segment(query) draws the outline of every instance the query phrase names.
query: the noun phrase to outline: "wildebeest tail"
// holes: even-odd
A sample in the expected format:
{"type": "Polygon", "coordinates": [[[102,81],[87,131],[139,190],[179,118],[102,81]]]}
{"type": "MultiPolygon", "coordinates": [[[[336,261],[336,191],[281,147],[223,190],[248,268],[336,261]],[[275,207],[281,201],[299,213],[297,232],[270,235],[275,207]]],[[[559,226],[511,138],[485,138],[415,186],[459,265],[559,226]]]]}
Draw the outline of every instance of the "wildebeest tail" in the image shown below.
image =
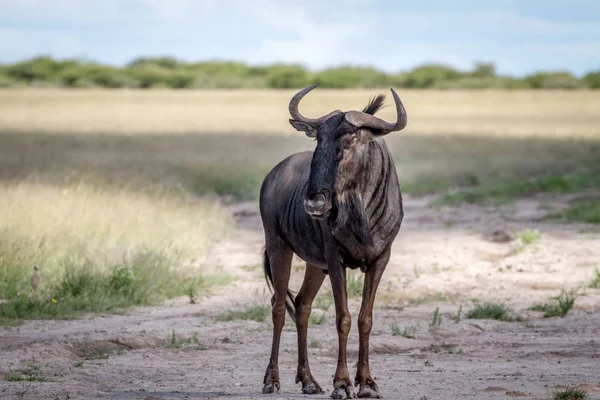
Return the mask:
{"type": "MultiPolygon", "coordinates": [[[[264,252],[263,263],[265,277],[267,285],[273,293],[273,281],[270,263],[267,251],[265,248],[264,252]]],[[[294,322],[296,321],[295,310],[295,297],[288,288],[287,290],[287,297],[285,303],[286,308],[290,316],[294,322]]],[[[275,295],[273,295],[271,299],[271,305],[274,306],[275,302],[275,295]]]]}

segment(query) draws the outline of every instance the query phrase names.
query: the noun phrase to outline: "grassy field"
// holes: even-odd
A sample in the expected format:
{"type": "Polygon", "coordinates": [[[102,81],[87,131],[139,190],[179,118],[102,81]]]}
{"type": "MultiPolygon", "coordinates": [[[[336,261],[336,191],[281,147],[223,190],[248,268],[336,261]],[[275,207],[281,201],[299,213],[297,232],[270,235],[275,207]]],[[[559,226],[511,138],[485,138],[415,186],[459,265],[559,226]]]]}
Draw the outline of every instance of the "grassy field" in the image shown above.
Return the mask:
{"type": "MultiPolygon", "coordinates": [[[[0,132],[18,132],[142,134],[191,133],[270,133],[280,135],[293,132],[288,122],[288,103],[295,90],[214,90],[191,91],[161,90],[92,90],[25,89],[21,90],[0,90],[0,132]]],[[[600,137],[600,115],[597,111],[600,100],[600,91],[563,91],[559,90],[531,91],[463,90],[459,91],[417,90],[399,90],[399,94],[405,105],[409,116],[409,123],[403,134],[422,134],[479,135],[563,137],[600,137]]],[[[390,96],[389,89],[355,90],[330,90],[316,88],[302,103],[301,110],[308,116],[322,115],[337,107],[342,110],[361,109],[374,94],[385,93],[390,96]]],[[[383,118],[394,118],[393,107],[386,107],[380,113],[383,118]]]]}
{"type": "MultiPolygon", "coordinates": [[[[315,143],[289,126],[287,107],[292,91],[138,91],[36,90],[0,90],[0,254],[0,299],[9,300],[0,306],[0,321],[12,321],[18,318],[68,316],[80,311],[108,311],[134,304],[149,304],[170,296],[195,293],[210,282],[225,282],[227,278],[205,278],[216,273],[202,264],[202,257],[212,242],[226,236],[233,222],[216,201],[256,200],[262,177],[286,155],[313,147],[315,143]],[[36,262],[46,276],[39,298],[32,298],[28,279],[36,262]]],[[[410,118],[407,130],[389,135],[387,141],[397,163],[401,185],[408,194],[438,193],[442,194],[441,203],[504,201],[542,191],[563,193],[589,191],[596,196],[563,217],[598,222],[598,191],[600,182],[600,92],[584,91],[401,91],[410,118]]],[[[314,91],[300,108],[308,116],[320,115],[333,109],[360,109],[376,91],[314,91]]],[[[388,106],[380,115],[392,120],[393,108],[388,106]]]]}

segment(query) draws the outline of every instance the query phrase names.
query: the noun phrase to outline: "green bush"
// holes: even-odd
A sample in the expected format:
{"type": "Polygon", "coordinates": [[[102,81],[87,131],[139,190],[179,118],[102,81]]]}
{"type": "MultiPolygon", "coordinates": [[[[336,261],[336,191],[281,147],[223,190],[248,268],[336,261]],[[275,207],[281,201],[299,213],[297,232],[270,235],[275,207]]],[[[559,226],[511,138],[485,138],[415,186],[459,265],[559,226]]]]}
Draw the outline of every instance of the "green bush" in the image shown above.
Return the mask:
{"type": "Polygon", "coordinates": [[[429,88],[434,87],[437,82],[454,80],[461,78],[462,74],[458,71],[450,67],[436,64],[431,64],[418,67],[412,70],[405,78],[405,82],[404,86],[410,88],[429,88]]]}
{"type": "Polygon", "coordinates": [[[0,73],[0,88],[8,88],[16,86],[17,84],[16,82],[7,76],[3,74],[0,73]]]}
{"type": "Polygon", "coordinates": [[[136,88],[140,87],[140,81],[120,69],[93,64],[82,66],[72,67],[62,72],[60,76],[60,82],[62,86],[76,88],[94,87],[115,88],[136,88]]]}
{"type": "Polygon", "coordinates": [[[583,77],[583,81],[589,88],[596,89],[600,89],[600,69],[599,71],[591,72],[587,74],[583,77]]]}
{"type": "Polygon", "coordinates": [[[495,64],[491,62],[480,62],[475,64],[474,68],[470,75],[474,77],[483,78],[496,77],[496,71],[495,64]]]}
{"type": "Polygon", "coordinates": [[[168,78],[168,73],[162,69],[158,67],[154,66],[142,66],[129,69],[129,75],[139,82],[139,88],[151,88],[164,87],[168,86],[167,82],[168,78]]]}
{"type": "Polygon", "coordinates": [[[49,57],[43,56],[11,65],[6,68],[6,75],[11,78],[17,81],[22,81],[32,83],[37,81],[46,82],[57,82],[60,74],[63,70],[81,65],[78,61],[72,60],[56,61],[49,57]]]}
{"type": "Polygon", "coordinates": [[[269,88],[299,88],[307,86],[310,84],[310,76],[304,67],[297,65],[286,66],[285,64],[280,66],[276,66],[269,68],[266,81],[269,88]]]}
{"type": "Polygon", "coordinates": [[[576,89],[581,87],[581,83],[578,79],[568,72],[558,71],[560,72],[541,72],[530,75],[525,78],[525,81],[529,83],[530,87],[536,89],[576,89]]]}
{"type": "Polygon", "coordinates": [[[130,67],[154,67],[170,69],[174,69],[183,64],[175,59],[170,57],[166,57],[148,58],[141,57],[135,59],[127,65],[130,67]]]}
{"type": "Polygon", "coordinates": [[[363,87],[367,88],[378,87],[384,87],[389,85],[390,79],[388,75],[373,68],[359,67],[344,66],[342,67],[327,69],[316,75],[315,82],[326,88],[354,88],[363,87]]]}
{"type": "Polygon", "coordinates": [[[497,75],[494,62],[477,62],[470,71],[460,71],[449,66],[433,63],[419,66],[409,71],[389,73],[371,67],[346,65],[322,70],[315,73],[298,64],[278,64],[251,66],[241,62],[223,61],[210,61],[190,63],[168,57],[136,58],[125,67],[115,67],[76,60],[57,60],[43,56],[9,65],[0,65],[0,88],[28,85],[45,86],[60,86],[72,88],[98,87],[109,88],[232,88],[299,88],[317,82],[324,88],[385,88],[390,87],[405,88],[470,89],[522,89],[526,88],[547,89],[559,89],[600,88],[600,71],[589,72],[582,80],[565,71],[539,72],[522,79],[497,75]]]}
{"type": "Polygon", "coordinates": [[[179,89],[191,87],[191,86],[195,79],[194,75],[190,73],[180,72],[175,72],[167,76],[166,81],[167,85],[172,88],[179,89]]]}

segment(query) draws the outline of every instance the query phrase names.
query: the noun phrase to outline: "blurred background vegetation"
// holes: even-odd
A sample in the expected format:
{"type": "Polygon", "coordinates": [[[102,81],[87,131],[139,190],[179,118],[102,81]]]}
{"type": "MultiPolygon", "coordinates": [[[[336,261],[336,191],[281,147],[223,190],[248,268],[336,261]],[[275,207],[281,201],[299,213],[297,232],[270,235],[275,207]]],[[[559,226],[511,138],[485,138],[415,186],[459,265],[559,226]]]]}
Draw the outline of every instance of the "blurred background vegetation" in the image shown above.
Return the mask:
{"type": "Polygon", "coordinates": [[[322,88],[372,88],[377,87],[454,89],[600,89],[600,70],[589,72],[580,78],[567,71],[541,71],[520,78],[498,75],[494,63],[488,62],[476,63],[470,71],[462,71],[443,64],[423,64],[408,71],[389,73],[370,67],[350,66],[339,66],[313,72],[299,64],[277,64],[258,66],[251,66],[241,62],[217,61],[208,61],[188,63],[170,57],[138,58],[123,67],[115,67],[78,59],[57,60],[47,56],[41,56],[13,64],[0,64],[0,88],[32,86],[71,88],[163,88],[186,89],[287,88],[303,87],[319,82],[322,88]]]}

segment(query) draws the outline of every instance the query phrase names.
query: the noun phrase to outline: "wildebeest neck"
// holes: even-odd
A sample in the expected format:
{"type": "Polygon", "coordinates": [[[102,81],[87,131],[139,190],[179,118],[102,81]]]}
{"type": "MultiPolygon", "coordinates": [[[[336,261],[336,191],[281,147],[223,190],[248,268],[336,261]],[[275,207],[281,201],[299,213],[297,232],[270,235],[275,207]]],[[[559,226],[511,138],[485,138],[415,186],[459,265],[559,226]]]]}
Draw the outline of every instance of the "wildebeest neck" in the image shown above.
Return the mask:
{"type": "Polygon", "coordinates": [[[333,199],[333,209],[331,221],[334,235],[338,236],[342,235],[347,240],[356,245],[373,245],[372,228],[364,199],[372,199],[382,173],[382,166],[385,161],[379,144],[373,140],[360,154],[355,155],[354,159],[341,163],[338,173],[335,195],[333,199]]]}

